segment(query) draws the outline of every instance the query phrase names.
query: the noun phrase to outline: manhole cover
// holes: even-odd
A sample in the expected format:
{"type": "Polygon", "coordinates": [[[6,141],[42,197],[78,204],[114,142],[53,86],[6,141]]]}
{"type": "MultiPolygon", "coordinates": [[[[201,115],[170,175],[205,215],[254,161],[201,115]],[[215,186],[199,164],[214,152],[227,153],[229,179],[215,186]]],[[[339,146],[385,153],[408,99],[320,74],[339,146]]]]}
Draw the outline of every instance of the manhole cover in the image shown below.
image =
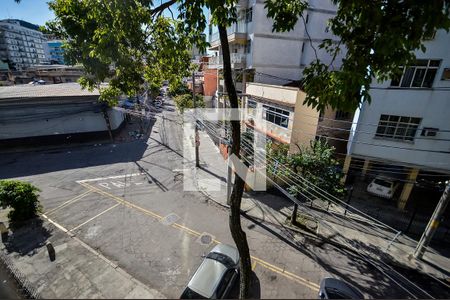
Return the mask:
{"type": "Polygon", "coordinates": [[[174,213],[172,213],[161,219],[161,223],[165,225],[171,225],[173,224],[180,219],[180,217],[174,213]]]}
{"type": "Polygon", "coordinates": [[[200,237],[197,240],[200,244],[208,246],[209,245],[213,242],[214,238],[215,237],[208,233],[202,233],[200,237]]]}

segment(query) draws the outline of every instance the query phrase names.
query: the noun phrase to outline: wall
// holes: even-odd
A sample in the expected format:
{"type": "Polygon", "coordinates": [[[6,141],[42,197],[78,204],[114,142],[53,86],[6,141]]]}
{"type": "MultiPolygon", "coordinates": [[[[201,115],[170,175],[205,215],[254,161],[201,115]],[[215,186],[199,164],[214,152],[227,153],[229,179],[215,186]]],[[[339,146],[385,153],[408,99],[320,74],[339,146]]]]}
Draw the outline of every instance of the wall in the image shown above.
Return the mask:
{"type": "Polygon", "coordinates": [[[303,91],[299,91],[296,98],[295,111],[294,125],[292,129],[291,141],[289,150],[291,153],[295,153],[299,151],[297,145],[302,146],[309,146],[311,140],[314,140],[316,135],[319,112],[316,110],[303,104],[306,95],[303,91]]]}
{"type": "MultiPolygon", "coordinates": [[[[75,104],[71,103],[59,104],[36,104],[28,106],[20,105],[11,105],[7,109],[3,108],[0,111],[0,141],[4,141],[10,139],[16,139],[45,136],[54,136],[72,134],[80,134],[96,132],[103,132],[107,131],[106,122],[97,104],[88,103],[75,104]]],[[[112,130],[118,129],[121,125],[124,118],[121,112],[113,110],[108,111],[110,119],[112,130]]]]}
{"type": "Polygon", "coordinates": [[[390,81],[379,83],[374,83],[371,92],[372,104],[365,103],[359,112],[359,117],[354,120],[358,123],[351,137],[353,141],[349,149],[350,154],[390,160],[404,164],[439,170],[450,171],[450,123],[449,119],[450,105],[450,81],[441,80],[443,69],[450,67],[450,53],[447,48],[450,43],[450,35],[442,31],[438,31],[434,40],[426,43],[427,52],[416,51],[417,58],[432,59],[442,59],[440,66],[431,89],[427,88],[400,88],[390,87],[390,81]],[[381,114],[417,117],[422,118],[419,128],[426,127],[433,127],[441,129],[436,136],[424,139],[419,129],[413,142],[405,142],[382,139],[375,137],[376,129],[381,114]],[[447,153],[439,153],[427,151],[414,151],[418,149],[436,151],[441,151],[447,153]]]}
{"type": "Polygon", "coordinates": [[[214,96],[217,89],[217,69],[206,69],[202,72],[204,72],[204,80],[203,91],[205,96],[214,96]]]}
{"type": "Polygon", "coordinates": [[[250,115],[248,109],[246,109],[246,119],[251,118],[254,122],[255,129],[260,129],[266,133],[270,137],[282,143],[290,143],[292,129],[294,125],[294,109],[298,93],[298,89],[287,87],[271,85],[267,85],[258,83],[248,83],[246,89],[246,94],[251,96],[246,98],[257,102],[257,109],[253,111],[253,115],[250,115]],[[268,105],[285,110],[290,111],[289,119],[287,128],[282,127],[267,121],[264,119],[263,104],[268,105]]]}

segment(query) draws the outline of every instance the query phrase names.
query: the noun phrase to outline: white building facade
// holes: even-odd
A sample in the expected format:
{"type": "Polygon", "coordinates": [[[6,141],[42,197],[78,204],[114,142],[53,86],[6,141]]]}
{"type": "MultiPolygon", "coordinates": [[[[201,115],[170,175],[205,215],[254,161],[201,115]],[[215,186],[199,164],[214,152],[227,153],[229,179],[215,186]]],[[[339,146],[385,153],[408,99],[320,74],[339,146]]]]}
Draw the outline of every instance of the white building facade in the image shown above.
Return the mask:
{"type": "Polygon", "coordinates": [[[7,20],[0,20],[0,60],[9,64],[10,68],[14,70],[22,70],[34,65],[46,64],[48,62],[45,56],[44,49],[44,44],[46,40],[41,32],[37,30],[37,26],[20,20],[7,19],[7,20]]]}
{"type": "Polygon", "coordinates": [[[381,160],[405,167],[409,170],[403,190],[399,198],[398,207],[403,209],[408,199],[417,176],[423,171],[432,171],[446,174],[450,173],[450,35],[444,31],[438,31],[432,39],[425,42],[426,52],[418,50],[416,54],[417,61],[411,66],[403,68],[403,74],[400,79],[390,80],[380,83],[373,82],[370,93],[372,100],[370,104],[365,102],[360,109],[356,112],[348,145],[348,154],[344,170],[349,168],[352,156],[366,159],[364,167],[370,169],[370,160],[381,160]]]}
{"type": "MultiPolygon", "coordinates": [[[[228,36],[233,69],[246,69],[255,70],[254,82],[273,84],[283,84],[293,80],[301,80],[303,68],[316,59],[316,52],[319,59],[326,63],[331,60],[331,56],[323,50],[319,49],[318,45],[325,39],[337,40],[328,29],[327,21],[336,15],[336,7],[328,0],[309,0],[309,8],[303,13],[304,21],[300,17],[293,31],[287,32],[272,32],[273,20],[267,17],[267,11],[264,7],[264,0],[241,0],[239,4],[238,17],[238,22],[228,28],[228,36]]],[[[210,51],[215,51],[215,55],[210,60],[210,67],[220,69],[222,64],[222,54],[219,36],[217,29],[211,26],[209,29],[210,51]]],[[[337,69],[340,65],[341,56],[336,58],[334,65],[337,69]]]]}

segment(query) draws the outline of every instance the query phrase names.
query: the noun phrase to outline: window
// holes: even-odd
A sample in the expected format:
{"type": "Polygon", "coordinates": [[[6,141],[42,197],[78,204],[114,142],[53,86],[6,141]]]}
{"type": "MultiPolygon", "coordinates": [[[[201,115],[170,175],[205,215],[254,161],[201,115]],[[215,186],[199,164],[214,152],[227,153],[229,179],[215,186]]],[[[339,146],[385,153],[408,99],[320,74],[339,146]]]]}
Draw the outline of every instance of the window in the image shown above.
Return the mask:
{"type": "Polygon", "coordinates": [[[337,112],[336,110],[335,119],[338,120],[345,120],[349,119],[350,115],[350,113],[348,112],[338,110],[337,112]]]}
{"type": "Polygon", "coordinates": [[[402,73],[402,77],[391,80],[391,86],[406,88],[431,88],[436,74],[440,64],[440,60],[417,60],[414,65],[406,67],[401,67],[402,73]]]}
{"type": "Polygon", "coordinates": [[[247,100],[247,104],[248,114],[253,116],[255,115],[255,111],[257,107],[257,103],[255,101],[251,100],[247,100]]]}
{"type": "Polygon", "coordinates": [[[245,19],[246,23],[248,23],[252,22],[252,7],[251,7],[247,9],[246,8],[245,15],[245,19]]]}
{"type": "Polygon", "coordinates": [[[413,141],[417,131],[417,129],[421,121],[421,118],[401,116],[389,115],[381,114],[376,133],[377,137],[387,138],[399,140],[404,141],[413,141]]]}
{"type": "Polygon", "coordinates": [[[248,39],[246,45],[246,53],[250,54],[251,53],[251,49],[252,43],[251,39],[248,39]]]}
{"type": "Polygon", "coordinates": [[[226,290],[227,292],[227,288],[231,281],[235,273],[234,269],[228,269],[224,275],[218,287],[217,288],[217,292],[216,294],[218,298],[223,298],[228,295],[225,294],[226,290]]]}
{"type": "Polygon", "coordinates": [[[266,121],[270,122],[282,127],[287,128],[288,128],[289,118],[290,112],[285,110],[266,105],[263,105],[263,109],[265,114],[265,117],[266,121]]]}

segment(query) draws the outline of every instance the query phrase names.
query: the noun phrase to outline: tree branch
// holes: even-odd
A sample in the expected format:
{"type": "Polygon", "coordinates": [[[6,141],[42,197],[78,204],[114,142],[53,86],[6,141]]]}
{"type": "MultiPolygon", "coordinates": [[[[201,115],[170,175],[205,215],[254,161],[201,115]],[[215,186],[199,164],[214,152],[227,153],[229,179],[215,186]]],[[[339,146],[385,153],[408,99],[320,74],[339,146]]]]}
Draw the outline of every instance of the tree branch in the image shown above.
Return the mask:
{"type": "Polygon", "coordinates": [[[171,1],[166,2],[151,10],[151,14],[154,15],[159,13],[160,14],[167,8],[168,8],[177,2],[177,0],[169,0],[171,1]]]}
{"type": "Polygon", "coordinates": [[[314,46],[312,43],[312,40],[307,28],[307,24],[305,19],[302,13],[301,18],[302,19],[305,29],[305,31],[307,35],[308,39],[310,43],[310,45],[314,51],[316,60],[318,61],[319,60],[316,48],[314,46]]]}

